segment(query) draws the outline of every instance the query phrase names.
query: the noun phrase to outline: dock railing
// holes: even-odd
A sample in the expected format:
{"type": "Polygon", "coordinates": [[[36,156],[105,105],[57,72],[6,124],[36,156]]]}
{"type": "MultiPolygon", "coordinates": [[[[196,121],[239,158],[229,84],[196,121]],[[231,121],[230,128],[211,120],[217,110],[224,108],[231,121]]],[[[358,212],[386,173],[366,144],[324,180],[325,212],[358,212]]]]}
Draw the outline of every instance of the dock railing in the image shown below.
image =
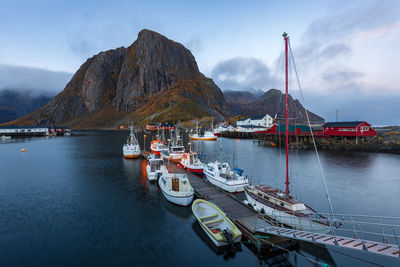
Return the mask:
{"type": "Polygon", "coordinates": [[[259,213],[259,216],[270,224],[282,228],[296,230],[309,231],[312,235],[312,240],[315,241],[314,236],[323,230],[333,236],[336,244],[338,243],[338,237],[346,237],[358,239],[364,244],[367,241],[373,241],[382,243],[396,245],[400,251],[400,217],[392,217],[365,215],[340,214],[320,213],[310,214],[307,216],[298,217],[299,213],[293,212],[290,214],[286,213],[283,216],[281,212],[269,215],[259,213]]]}

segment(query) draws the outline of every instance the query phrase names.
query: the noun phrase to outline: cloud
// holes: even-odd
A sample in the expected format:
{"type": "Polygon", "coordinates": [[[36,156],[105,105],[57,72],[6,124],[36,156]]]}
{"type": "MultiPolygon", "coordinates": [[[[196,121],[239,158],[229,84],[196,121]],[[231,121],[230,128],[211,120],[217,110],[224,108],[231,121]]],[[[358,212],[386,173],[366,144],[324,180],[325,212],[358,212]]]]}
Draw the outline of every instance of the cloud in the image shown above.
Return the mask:
{"type": "MultiPolygon", "coordinates": [[[[357,83],[347,88],[340,88],[343,90],[336,90],[328,95],[315,93],[306,97],[305,106],[309,109],[325,118],[326,121],[336,121],[336,110],[338,110],[340,121],[364,120],[375,125],[400,125],[400,119],[398,115],[400,112],[400,108],[398,104],[400,101],[400,94],[390,93],[370,94],[365,92],[365,85],[361,88],[357,87],[357,83]]],[[[388,91],[384,88],[370,88],[371,91],[388,91]]]]}
{"type": "Polygon", "coordinates": [[[73,73],[51,71],[39,68],[19,66],[0,64],[0,89],[9,89],[25,91],[27,90],[31,91],[44,92],[55,94],[61,91],[72,77],[73,73]]]}
{"type": "Polygon", "coordinates": [[[238,57],[219,62],[211,71],[211,76],[218,85],[224,90],[247,90],[252,88],[255,89],[263,89],[267,88],[271,83],[272,77],[271,79],[270,70],[267,65],[260,60],[255,58],[248,58],[238,57]]]}

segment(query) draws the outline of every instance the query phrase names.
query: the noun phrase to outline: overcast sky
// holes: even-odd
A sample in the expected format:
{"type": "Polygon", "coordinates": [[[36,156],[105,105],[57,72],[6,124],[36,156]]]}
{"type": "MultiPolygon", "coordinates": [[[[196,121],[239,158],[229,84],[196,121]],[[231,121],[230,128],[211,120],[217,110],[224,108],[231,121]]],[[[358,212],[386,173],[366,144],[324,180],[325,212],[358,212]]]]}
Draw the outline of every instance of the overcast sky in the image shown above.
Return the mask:
{"type": "Polygon", "coordinates": [[[213,79],[222,90],[238,90],[282,88],[283,78],[280,57],[283,43],[282,34],[285,30],[289,34],[304,97],[299,93],[297,83],[292,78],[291,93],[302,101],[306,107],[328,120],[334,120],[338,108],[340,120],[366,120],[376,124],[400,124],[399,52],[400,26],[400,1],[381,1],[236,1],[168,1],[35,1],[1,0],[0,16],[0,88],[14,88],[51,91],[55,93],[61,91],[72,75],[87,58],[101,51],[129,45],[136,39],[139,31],[144,28],[151,29],[185,45],[192,51],[202,72],[213,79]]]}

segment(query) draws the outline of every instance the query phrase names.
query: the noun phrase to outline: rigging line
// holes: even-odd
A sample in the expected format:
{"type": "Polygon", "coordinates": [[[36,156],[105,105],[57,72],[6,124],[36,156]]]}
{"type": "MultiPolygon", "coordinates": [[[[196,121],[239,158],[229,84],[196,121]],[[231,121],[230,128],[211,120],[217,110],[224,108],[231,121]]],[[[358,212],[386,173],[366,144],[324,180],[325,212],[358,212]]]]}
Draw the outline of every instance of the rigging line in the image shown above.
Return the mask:
{"type": "MultiPolygon", "coordinates": [[[[316,144],[314,134],[311,125],[309,117],[308,111],[305,107],[304,109],[306,114],[307,120],[309,126],[312,139],[314,148],[316,153],[317,160],[318,162],[322,180],[324,185],[325,190],[328,201],[331,214],[334,214],[332,205],[329,193],[326,182],[324,171],[323,171],[321,162],[316,144]]],[[[291,57],[296,75],[297,80],[301,95],[302,101],[304,104],[304,97],[302,91],[296,66],[290,43],[290,40],[289,43],[289,48],[291,57]]]]}
{"type": "Polygon", "coordinates": [[[278,70],[280,66],[281,62],[281,58],[283,54],[284,44],[283,42],[282,45],[280,55],[278,59],[278,61],[276,65],[275,72],[275,74],[273,78],[272,84],[272,88],[274,88],[275,84],[276,81],[278,76],[277,77],[278,70]]]}

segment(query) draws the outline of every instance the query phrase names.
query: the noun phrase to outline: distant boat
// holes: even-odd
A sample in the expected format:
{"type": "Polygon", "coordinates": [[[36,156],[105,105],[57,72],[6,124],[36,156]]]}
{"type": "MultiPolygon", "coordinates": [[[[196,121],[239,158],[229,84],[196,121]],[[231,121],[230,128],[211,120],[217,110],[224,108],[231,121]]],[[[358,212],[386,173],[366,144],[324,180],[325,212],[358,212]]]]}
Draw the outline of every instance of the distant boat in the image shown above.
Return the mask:
{"type": "Polygon", "coordinates": [[[11,139],[11,136],[7,136],[3,135],[0,137],[2,140],[6,140],[11,139]]]}
{"type": "Polygon", "coordinates": [[[212,131],[206,131],[202,134],[203,135],[199,134],[198,126],[198,122],[196,122],[196,133],[189,135],[189,139],[192,140],[209,141],[216,141],[217,139],[217,135],[216,137],[212,131]]]}
{"type": "Polygon", "coordinates": [[[185,153],[183,156],[183,157],[178,165],[179,166],[183,168],[184,168],[190,172],[195,173],[193,174],[203,175],[204,163],[201,162],[197,155],[197,153],[191,150],[191,145],[192,144],[188,143],[189,147],[189,152],[185,153]]]}
{"type": "Polygon", "coordinates": [[[190,184],[186,174],[184,173],[169,173],[166,167],[162,165],[161,170],[162,174],[158,182],[158,183],[165,198],[169,201],[175,204],[183,206],[188,206],[193,200],[194,194],[194,190],[190,184]]]}
{"type": "Polygon", "coordinates": [[[139,144],[135,135],[133,126],[130,126],[131,132],[130,130],[130,135],[127,140],[126,142],[123,146],[123,154],[124,158],[129,159],[134,159],[140,157],[140,153],[141,153],[139,144]]]}
{"type": "Polygon", "coordinates": [[[229,245],[233,245],[241,241],[242,234],[235,224],[227,217],[225,213],[220,210],[217,206],[210,202],[200,199],[196,199],[192,205],[192,210],[194,215],[204,231],[214,244],[219,247],[229,245]]]}
{"type": "Polygon", "coordinates": [[[249,185],[249,180],[246,176],[242,176],[244,170],[238,169],[231,170],[231,169],[228,163],[220,163],[219,161],[215,161],[207,164],[204,169],[204,173],[208,181],[218,187],[226,191],[231,193],[242,192],[244,191],[244,187],[249,185]]]}
{"type": "Polygon", "coordinates": [[[146,168],[147,176],[149,181],[156,181],[159,177],[161,174],[161,167],[163,164],[163,159],[154,155],[150,155],[148,159],[148,164],[147,162],[146,168]]]}

